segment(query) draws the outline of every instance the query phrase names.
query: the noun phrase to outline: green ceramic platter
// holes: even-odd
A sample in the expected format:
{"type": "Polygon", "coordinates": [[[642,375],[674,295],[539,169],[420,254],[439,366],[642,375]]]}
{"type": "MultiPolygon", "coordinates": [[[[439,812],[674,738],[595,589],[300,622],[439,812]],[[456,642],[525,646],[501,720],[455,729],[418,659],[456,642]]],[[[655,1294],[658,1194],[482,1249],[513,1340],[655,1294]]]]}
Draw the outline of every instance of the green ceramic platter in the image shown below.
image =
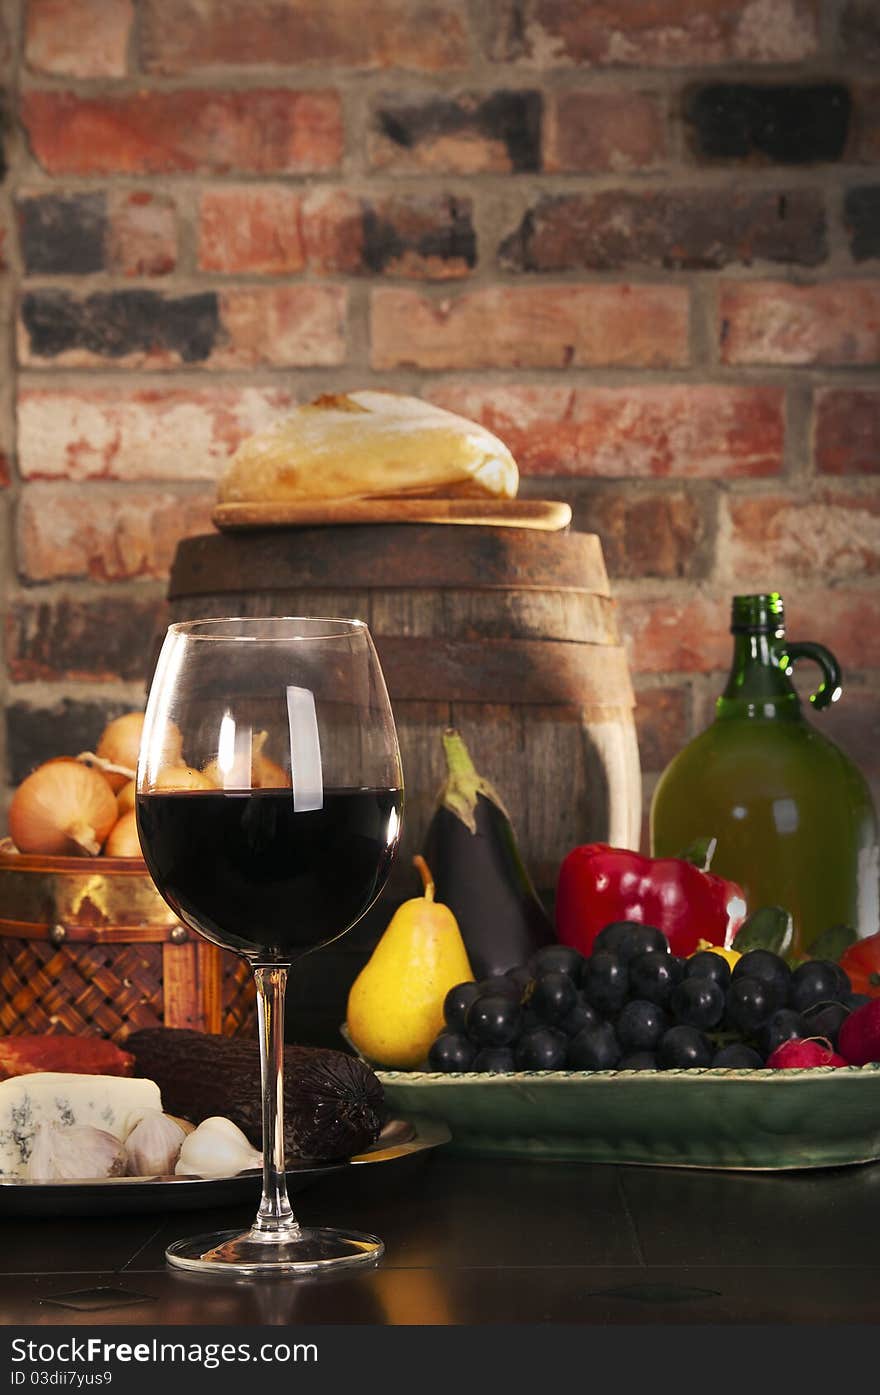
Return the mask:
{"type": "Polygon", "coordinates": [[[802,1169],[860,1163],[880,1158],[880,1064],[795,1071],[697,1069],[659,1072],[541,1072],[510,1074],[439,1074],[423,1072],[378,1071],[392,1113],[444,1120],[452,1132],[450,1151],[488,1156],[729,1169],[802,1169]]]}

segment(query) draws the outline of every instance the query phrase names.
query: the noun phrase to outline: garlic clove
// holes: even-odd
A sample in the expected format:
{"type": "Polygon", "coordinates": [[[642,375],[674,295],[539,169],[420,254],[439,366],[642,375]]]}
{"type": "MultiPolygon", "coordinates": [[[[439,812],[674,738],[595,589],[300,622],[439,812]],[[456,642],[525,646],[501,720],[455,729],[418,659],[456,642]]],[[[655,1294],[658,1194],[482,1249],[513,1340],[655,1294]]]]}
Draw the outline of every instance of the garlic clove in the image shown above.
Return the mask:
{"type": "Polygon", "coordinates": [[[221,1116],[212,1116],[201,1123],[183,1142],[175,1169],[177,1175],[193,1175],[208,1178],[234,1176],[243,1171],[262,1167],[262,1155],[254,1149],[242,1131],[230,1120],[221,1116]]]}
{"type": "Polygon", "coordinates": [[[157,1109],[150,1109],[145,1111],[126,1139],[124,1145],[128,1176],[165,1176],[173,1172],[186,1134],[184,1129],[174,1119],[157,1109]]]}
{"type": "Polygon", "coordinates": [[[44,1181],[102,1179],[124,1175],[126,1162],[123,1144],[112,1134],[89,1125],[77,1125],[65,1128],[53,1123],[43,1123],[38,1128],[28,1163],[27,1176],[30,1181],[44,1181]]]}

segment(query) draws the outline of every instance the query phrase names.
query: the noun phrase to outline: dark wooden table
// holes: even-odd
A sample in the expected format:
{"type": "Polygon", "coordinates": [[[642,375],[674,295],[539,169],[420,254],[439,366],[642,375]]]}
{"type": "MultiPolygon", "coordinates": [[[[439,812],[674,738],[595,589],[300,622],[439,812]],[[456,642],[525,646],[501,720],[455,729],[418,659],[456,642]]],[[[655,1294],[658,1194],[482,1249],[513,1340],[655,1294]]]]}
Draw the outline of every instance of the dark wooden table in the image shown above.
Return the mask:
{"type": "Polygon", "coordinates": [[[825,1171],[781,1174],[737,1173],[458,1158],[441,1149],[407,1169],[373,1166],[327,1177],[293,1198],[300,1220],[366,1229],[384,1237],[388,1253],[379,1268],[321,1280],[230,1282],[193,1278],[165,1268],[164,1247],[174,1237],[250,1222],[251,1206],[212,1211],[53,1220],[6,1219],[0,1229],[0,1310],[7,1325],[184,1324],[491,1324],[495,1323],[660,1324],[872,1324],[880,1318],[880,1164],[825,1171]]]}

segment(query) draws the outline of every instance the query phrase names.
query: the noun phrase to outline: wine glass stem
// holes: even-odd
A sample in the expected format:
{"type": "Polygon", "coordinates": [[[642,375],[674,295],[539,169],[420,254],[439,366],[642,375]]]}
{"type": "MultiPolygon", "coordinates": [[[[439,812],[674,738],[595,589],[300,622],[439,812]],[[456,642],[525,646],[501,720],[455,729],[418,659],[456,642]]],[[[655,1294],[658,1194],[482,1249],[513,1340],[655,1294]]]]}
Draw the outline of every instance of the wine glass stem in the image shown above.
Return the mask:
{"type": "Polygon", "coordinates": [[[261,1066],[263,1140],[263,1193],[257,1217],[252,1229],[252,1237],[280,1242],[298,1239],[300,1231],[288,1199],[285,1168],[283,1088],[284,1002],[288,970],[286,966],[255,967],[261,1066]]]}

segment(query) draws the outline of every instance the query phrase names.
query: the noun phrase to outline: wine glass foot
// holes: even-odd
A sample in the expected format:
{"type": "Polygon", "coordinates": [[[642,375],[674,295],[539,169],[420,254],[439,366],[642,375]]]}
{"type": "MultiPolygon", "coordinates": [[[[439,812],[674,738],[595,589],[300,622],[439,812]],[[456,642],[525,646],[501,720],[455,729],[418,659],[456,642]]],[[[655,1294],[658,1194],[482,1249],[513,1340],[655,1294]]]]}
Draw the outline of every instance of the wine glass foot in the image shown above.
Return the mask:
{"type": "Polygon", "coordinates": [[[236,1276],[265,1275],[302,1275],[335,1272],[344,1268],[377,1264],[384,1254],[384,1243],[376,1237],[365,1233],[318,1227],[301,1227],[295,1240],[278,1243],[254,1239],[249,1231],[241,1232],[234,1230],[206,1234],[174,1242],[165,1252],[169,1265],[194,1272],[236,1276]]]}

